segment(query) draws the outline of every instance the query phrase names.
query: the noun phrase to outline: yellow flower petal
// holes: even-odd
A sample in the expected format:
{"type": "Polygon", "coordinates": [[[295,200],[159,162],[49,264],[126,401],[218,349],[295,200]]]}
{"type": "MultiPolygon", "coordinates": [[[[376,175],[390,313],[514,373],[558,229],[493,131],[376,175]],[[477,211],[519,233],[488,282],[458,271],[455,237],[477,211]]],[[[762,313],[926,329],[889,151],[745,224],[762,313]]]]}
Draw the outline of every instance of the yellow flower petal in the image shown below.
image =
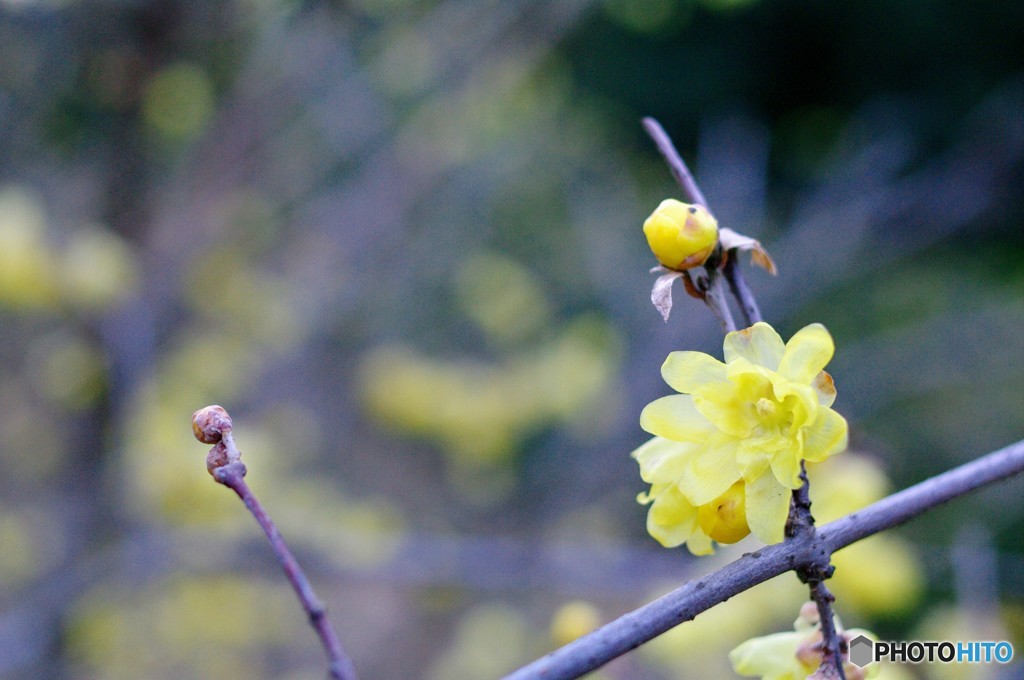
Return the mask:
{"type": "Polygon", "coordinates": [[[783,486],[771,474],[762,474],[753,479],[746,480],[746,500],[745,509],[748,525],[755,536],[767,545],[781,542],[784,537],[784,531],[790,508],[791,490],[783,486]]]}
{"type": "Polygon", "coordinates": [[[692,394],[708,383],[727,382],[726,365],[707,354],[693,351],[677,351],[669,354],[662,367],[662,376],[666,383],[678,392],[692,394]]]}
{"type": "Polygon", "coordinates": [[[788,381],[778,381],[773,384],[773,394],[780,404],[783,411],[788,415],[790,426],[789,431],[793,433],[814,421],[820,406],[817,392],[812,388],[806,385],[788,381]]]}
{"type": "Polygon", "coordinates": [[[801,469],[798,442],[791,442],[791,446],[775,453],[771,459],[771,468],[775,479],[778,483],[791,489],[799,488],[803,482],[800,478],[801,469]]]}
{"type": "Polygon", "coordinates": [[[806,675],[796,658],[796,649],[806,636],[803,632],[786,632],[773,634],[745,641],[730,652],[729,658],[735,672],[740,675],[779,679],[797,677],[793,672],[800,672],[806,675]]]}
{"type": "Polygon", "coordinates": [[[776,331],[769,324],[759,321],[749,328],[727,334],[724,343],[724,357],[727,364],[741,357],[757,365],[773,370],[777,370],[785,349],[785,345],[776,331]]]}
{"type": "Polygon", "coordinates": [[[691,396],[682,394],[662,397],[647,405],[641,413],[640,427],[651,434],[676,441],[700,441],[714,432],[714,427],[695,407],[691,396]]]}
{"type": "Polygon", "coordinates": [[[706,384],[693,398],[693,403],[697,411],[716,428],[737,438],[744,438],[751,434],[756,424],[752,416],[749,399],[744,399],[740,393],[744,386],[732,382],[706,384]]]}
{"type": "Polygon", "coordinates": [[[745,440],[740,442],[737,450],[736,457],[737,465],[745,479],[751,479],[764,473],[769,467],[771,457],[757,441],[745,440]]]}
{"type": "MultiPolygon", "coordinates": [[[[653,485],[649,493],[640,497],[641,503],[661,500],[658,513],[648,516],[652,526],[659,527],[658,541],[679,541],[682,534],[693,553],[711,552],[711,539],[734,540],[738,534],[731,525],[720,530],[718,526],[723,504],[717,502],[732,486],[745,487],[746,518],[752,531],[768,543],[782,540],[792,489],[799,488],[803,461],[818,462],[843,449],[847,441],[847,422],[829,409],[836,395],[831,378],[823,369],[835,352],[832,338],[824,327],[816,323],[803,328],[785,345],[770,325],[760,322],[747,329],[728,334],[724,343],[725,364],[699,352],[674,352],[661,368],[665,380],[680,393],[651,402],[641,414],[641,425],[647,431],[670,442],[655,439],[634,451],[643,479],[653,485]],[[698,526],[676,528],[666,525],[685,507],[684,519],[691,522],[693,508],[697,508],[698,526]]],[[[739,505],[733,503],[725,510],[730,519],[740,516],[739,505]]]]}
{"type": "Polygon", "coordinates": [[[741,477],[735,454],[737,443],[732,439],[719,434],[709,439],[688,457],[689,465],[686,473],[682,475],[678,481],[679,488],[689,501],[696,506],[703,505],[712,501],[720,496],[741,477]]]}
{"type": "Polygon", "coordinates": [[[689,464],[688,457],[691,450],[696,444],[676,442],[659,437],[654,437],[633,451],[631,455],[639,464],[641,477],[645,482],[653,484],[666,483],[674,483],[683,473],[689,464]]]}
{"type": "Polygon", "coordinates": [[[830,409],[820,408],[813,424],[803,430],[804,439],[803,455],[809,462],[819,462],[838,452],[845,450],[848,442],[848,425],[844,417],[830,409]]]}
{"type": "Polygon", "coordinates": [[[811,385],[818,395],[820,405],[829,407],[834,403],[836,396],[836,389],[832,378],[830,374],[823,370],[817,375],[811,385]]]}
{"type": "Polygon", "coordinates": [[[834,343],[830,334],[821,324],[811,324],[798,331],[786,345],[778,370],[783,376],[798,383],[809,384],[832,358],[834,351],[834,343]]]}
{"type": "Polygon", "coordinates": [[[675,486],[668,486],[654,501],[648,512],[647,527],[649,534],[665,547],[671,548],[676,547],[687,541],[698,527],[698,509],[688,502],[675,486]]]}
{"type": "Polygon", "coordinates": [[[698,526],[692,535],[686,540],[686,546],[690,553],[696,556],[701,556],[714,554],[714,547],[711,540],[698,526]]]}

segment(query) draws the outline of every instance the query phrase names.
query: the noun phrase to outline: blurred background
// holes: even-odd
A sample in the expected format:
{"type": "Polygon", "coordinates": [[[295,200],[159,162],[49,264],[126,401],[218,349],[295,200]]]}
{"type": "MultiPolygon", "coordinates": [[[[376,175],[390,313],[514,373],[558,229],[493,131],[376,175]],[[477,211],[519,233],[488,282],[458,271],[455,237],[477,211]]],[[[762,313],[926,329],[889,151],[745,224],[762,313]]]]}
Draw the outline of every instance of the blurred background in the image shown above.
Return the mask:
{"type": "MultiPolygon", "coordinates": [[[[822,321],[836,338],[837,409],[851,421],[851,453],[813,472],[819,519],[829,519],[1020,438],[1024,419],[1024,212],[1024,4],[992,1],[547,0],[155,1],[0,0],[0,677],[11,679],[323,678],[323,655],[256,524],[233,494],[211,481],[188,421],[195,408],[218,402],[231,412],[253,486],[308,571],[363,678],[477,679],[500,675],[736,556],[735,551],[698,561],[647,536],[640,478],[629,453],[648,437],[637,426],[641,407],[669,391],[658,372],[667,353],[678,348],[721,354],[719,324],[681,291],[668,324],[649,303],[653,261],[640,226],[660,200],[680,194],[638,120],[658,117],[687,158],[721,224],[761,239],[779,264],[778,277],[745,268],[767,319],[787,338],[806,323],[822,321]]],[[[837,555],[836,595],[844,622],[892,639],[1009,640],[1024,654],[1024,484],[1019,478],[979,493],[837,555]]],[[[791,573],[735,599],[594,674],[605,679],[729,678],[727,651],[747,637],[790,629],[805,592],[791,573]]],[[[888,668],[889,678],[1013,678],[1014,668],[888,668]]]]}

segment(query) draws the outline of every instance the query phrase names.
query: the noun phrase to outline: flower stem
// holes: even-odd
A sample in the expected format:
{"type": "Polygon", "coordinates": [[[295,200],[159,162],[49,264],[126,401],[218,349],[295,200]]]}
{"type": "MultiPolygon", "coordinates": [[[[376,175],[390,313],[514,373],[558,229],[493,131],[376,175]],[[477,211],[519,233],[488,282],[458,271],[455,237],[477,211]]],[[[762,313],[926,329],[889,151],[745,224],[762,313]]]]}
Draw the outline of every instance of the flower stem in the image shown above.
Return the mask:
{"type": "Polygon", "coordinates": [[[728,251],[723,269],[723,273],[733,296],[736,300],[747,327],[763,320],[757,301],[747,284],[739,265],[738,252],[735,248],[728,251]]]}
{"type": "Polygon", "coordinates": [[[845,645],[836,628],[831,604],[836,600],[825,584],[823,580],[813,579],[809,581],[811,598],[815,603],[818,610],[822,635],[822,660],[821,665],[825,667],[831,666],[835,671],[835,677],[839,680],[846,680],[843,664],[842,652],[845,645]]]}
{"type": "MultiPolygon", "coordinates": [[[[264,508],[245,481],[246,467],[236,457],[234,461],[216,469],[213,474],[215,480],[233,490],[242,500],[269,539],[273,551],[279,560],[327,654],[329,663],[328,677],[332,680],[356,680],[354,666],[344,650],[326,614],[326,609],[316,596],[308,579],[289,549],[280,533],[264,508]]],[[[228,431],[224,439],[231,437],[228,431]]]]}
{"type": "Polygon", "coordinates": [[[708,269],[707,289],[704,293],[704,300],[706,304],[719,321],[725,333],[733,332],[737,329],[730,310],[722,291],[721,278],[714,270],[708,269]]]}
{"type": "Polygon", "coordinates": [[[843,668],[842,650],[844,643],[835,627],[832,603],[836,600],[824,583],[832,575],[835,569],[831,564],[831,550],[821,545],[811,509],[808,478],[805,463],[801,462],[801,486],[794,491],[790,512],[786,527],[787,540],[802,542],[810,547],[805,552],[806,558],[798,562],[795,568],[798,578],[809,587],[811,600],[815,602],[818,611],[822,636],[822,667],[830,668],[835,672],[827,676],[846,680],[843,668]]]}

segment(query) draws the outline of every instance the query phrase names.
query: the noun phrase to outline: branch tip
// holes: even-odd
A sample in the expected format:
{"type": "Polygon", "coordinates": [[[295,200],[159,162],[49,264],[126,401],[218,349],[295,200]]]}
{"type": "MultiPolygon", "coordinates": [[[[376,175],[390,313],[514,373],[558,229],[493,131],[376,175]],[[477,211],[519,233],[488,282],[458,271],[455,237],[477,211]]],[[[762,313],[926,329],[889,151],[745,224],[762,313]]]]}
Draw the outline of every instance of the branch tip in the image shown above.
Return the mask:
{"type": "Polygon", "coordinates": [[[192,427],[195,438],[202,443],[211,444],[216,444],[220,442],[224,434],[232,430],[232,419],[224,408],[218,405],[210,405],[195,411],[192,416],[192,427]]]}

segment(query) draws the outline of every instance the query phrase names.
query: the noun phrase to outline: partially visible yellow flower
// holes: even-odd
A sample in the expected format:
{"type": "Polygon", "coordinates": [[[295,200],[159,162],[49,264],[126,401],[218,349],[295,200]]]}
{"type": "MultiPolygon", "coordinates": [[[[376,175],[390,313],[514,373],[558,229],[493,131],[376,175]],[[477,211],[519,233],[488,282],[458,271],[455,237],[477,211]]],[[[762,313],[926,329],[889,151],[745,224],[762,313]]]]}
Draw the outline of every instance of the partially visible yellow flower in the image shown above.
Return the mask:
{"type": "Polygon", "coordinates": [[[647,520],[648,533],[666,547],[676,547],[684,543],[694,555],[713,554],[712,540],[726,544],[735,543],[751,533],[746,518],[745,482],[738,480],[719,496],[699,506],[693,505],[681,491],[677,482],[680,475],[698,450],[696,444],[675,442],[656,436],[631,454],[640,463],[642,479],[652,485],[649,491],[638,496],[639,503],[652,503],[647,520]]]}
{"type": "Polygon", "coordinates": [[[703,206],[687,204],[674,199],[665,199],[645,222],[643,229],[651,250],[660,263],[669,269],[683,270],[702,265],[711,254],[718,240],[718,228],[717,221],[703,206]]]}
{"type": "MultiPolygon", "coordinates": [[[[744,676],[760,677],[764,680],[805,680],[819,668],[822,660],[822,635],[815,606],[808,601],[801,609],[800,615],[794,623],[794,632],[778,633],[748,640],[730,652],[729,658],[735,672],[744,676]]],[[[864,668],[857,667],[844,658],[843,670],[848,680],[862,680],[875,677],[881,669],[880,664],[873,664],[864,668]]],[[[868,631],[860,629],[843,630],[838,618],[835,622],[838,634],[848,642],[861,635],[876,640],[876,636],[868,631]]]]}
{"type": "Polygon", "coordinates": [[[699,509],[712,503],[716,514],[722,506],[719,500],[731,490],[734,499],[742,492],[742,513],[751,532],[766,544],[782,541],[792,490],[800,486],[801,461],[819,462],[847,447],[847,422],[830,408],[836,394],[831,378],[823,369],[835,352],[832,338],[824,327],[816,323],[802,329],[785,345],[771,326],[761,321],[750,328],[727,334],[724,344],[725,364],[699,351],[672,352],[661,370],[667,383],[682,394],[667,396],[650,403],[641,414],[640,425],[656,437],[633,453],[641,466],[641,477],[653,486],[639,501],[652,503],[647,528],[665,546],[692,540],[691,551],[705,553],[701,535],[716,538],[694,528],[701,515],[699,509]]]}

